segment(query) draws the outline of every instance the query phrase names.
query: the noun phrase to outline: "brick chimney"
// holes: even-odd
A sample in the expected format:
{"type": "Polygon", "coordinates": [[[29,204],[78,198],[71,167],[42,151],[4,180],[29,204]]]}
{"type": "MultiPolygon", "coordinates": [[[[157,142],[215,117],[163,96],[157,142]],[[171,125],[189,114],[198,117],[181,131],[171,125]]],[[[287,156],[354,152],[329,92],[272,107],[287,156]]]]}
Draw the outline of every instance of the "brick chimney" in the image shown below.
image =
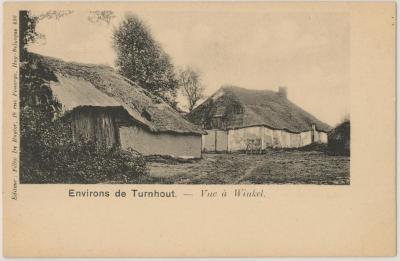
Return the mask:
{"type": "Polygon", "coordinates": [[[287,98],[287,89],[286,87],[282,87],[280,86],[278,90],[278,94],[282,97],[287,98]]]}

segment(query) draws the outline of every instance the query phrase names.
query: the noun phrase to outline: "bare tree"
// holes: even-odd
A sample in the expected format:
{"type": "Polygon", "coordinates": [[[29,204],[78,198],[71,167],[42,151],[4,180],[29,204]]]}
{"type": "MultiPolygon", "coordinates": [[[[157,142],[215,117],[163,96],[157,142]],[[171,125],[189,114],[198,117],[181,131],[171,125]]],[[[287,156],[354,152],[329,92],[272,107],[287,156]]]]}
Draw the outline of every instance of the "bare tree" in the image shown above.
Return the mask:
{"type": "Polygon", "coordinates": [[[90,11],[89,14],[88,18],[89,22],[94,23],[98,23],[105,22],[108,26],[111,22],[116,16],[113,11],[107,10],[99,10],[95,11],[90,11]]]}
{"type": "Polygon", "coordinates": [[[192,111],[196,105],[196,103],[204,97],[204,87],[201,83],[201,80],[199,72],[188,66],[184,69],[179,71],[178,76],[179,83],[181,90],[182,93],[187,100],[188,102],[188,107],[189,111],[192,111]]]}

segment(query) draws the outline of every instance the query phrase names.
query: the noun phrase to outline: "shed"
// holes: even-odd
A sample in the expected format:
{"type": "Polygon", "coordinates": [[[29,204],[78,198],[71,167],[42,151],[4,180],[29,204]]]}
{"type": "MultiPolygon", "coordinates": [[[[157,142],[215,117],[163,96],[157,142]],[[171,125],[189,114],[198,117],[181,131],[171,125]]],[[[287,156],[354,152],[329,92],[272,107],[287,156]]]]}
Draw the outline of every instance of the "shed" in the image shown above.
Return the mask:
{"type": "Polygon", "coordinates": [[[113,68],[107,66],[83,64],[64,61],[35,54],[31,54],[35,63],[39,63],[54,75],[49,79],[49,85],[54,99],[58,100],[62,107],[59,116],[64,117],[70,117],[73,136],[76,141],[83,138],[91,140],[100,145],[113,146],[118,146],[123,149],[132,148],[145,155],[167,155],[176,157],[201,158],[202,136],[205,132],[197,126],[189,122],[160,98],[151,94],[133,82],[115,72],[113,68]]]}

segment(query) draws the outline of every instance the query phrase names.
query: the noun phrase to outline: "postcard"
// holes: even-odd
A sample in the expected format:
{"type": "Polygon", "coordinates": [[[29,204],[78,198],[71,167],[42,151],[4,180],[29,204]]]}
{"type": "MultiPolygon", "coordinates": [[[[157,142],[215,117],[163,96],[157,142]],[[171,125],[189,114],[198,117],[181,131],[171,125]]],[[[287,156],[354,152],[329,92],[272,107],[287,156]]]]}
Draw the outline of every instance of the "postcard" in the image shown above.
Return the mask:
{"type": "Polygon", "coordinates": [[[3,175],[4,255],[10,257],[247,257],[288,256],[396,256],[395,107],[395,54],[396,8],[394,2],[175,2],[6,2],[4,6],[3,139],[3,175]]]}

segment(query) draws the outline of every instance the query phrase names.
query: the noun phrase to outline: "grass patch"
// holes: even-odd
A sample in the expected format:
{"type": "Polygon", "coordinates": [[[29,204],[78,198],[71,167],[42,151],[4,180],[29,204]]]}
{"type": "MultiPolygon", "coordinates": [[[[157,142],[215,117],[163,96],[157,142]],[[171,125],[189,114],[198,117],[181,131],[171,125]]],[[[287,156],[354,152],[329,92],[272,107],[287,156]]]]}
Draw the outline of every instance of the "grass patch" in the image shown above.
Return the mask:
{"type": "Polygon", "coordinates": [[[336,185],[345,185],[350,184],[350,158],[345,156],[330,156],[323,152],[317,151],[281,150],[272,150],[262,154],[203,154],[203,158],[199,160],[184,164],[173,164],[157,162],[149,162],[150,175],[145,182],[149,183],[172,184],[313,184],[336,185]]]}

